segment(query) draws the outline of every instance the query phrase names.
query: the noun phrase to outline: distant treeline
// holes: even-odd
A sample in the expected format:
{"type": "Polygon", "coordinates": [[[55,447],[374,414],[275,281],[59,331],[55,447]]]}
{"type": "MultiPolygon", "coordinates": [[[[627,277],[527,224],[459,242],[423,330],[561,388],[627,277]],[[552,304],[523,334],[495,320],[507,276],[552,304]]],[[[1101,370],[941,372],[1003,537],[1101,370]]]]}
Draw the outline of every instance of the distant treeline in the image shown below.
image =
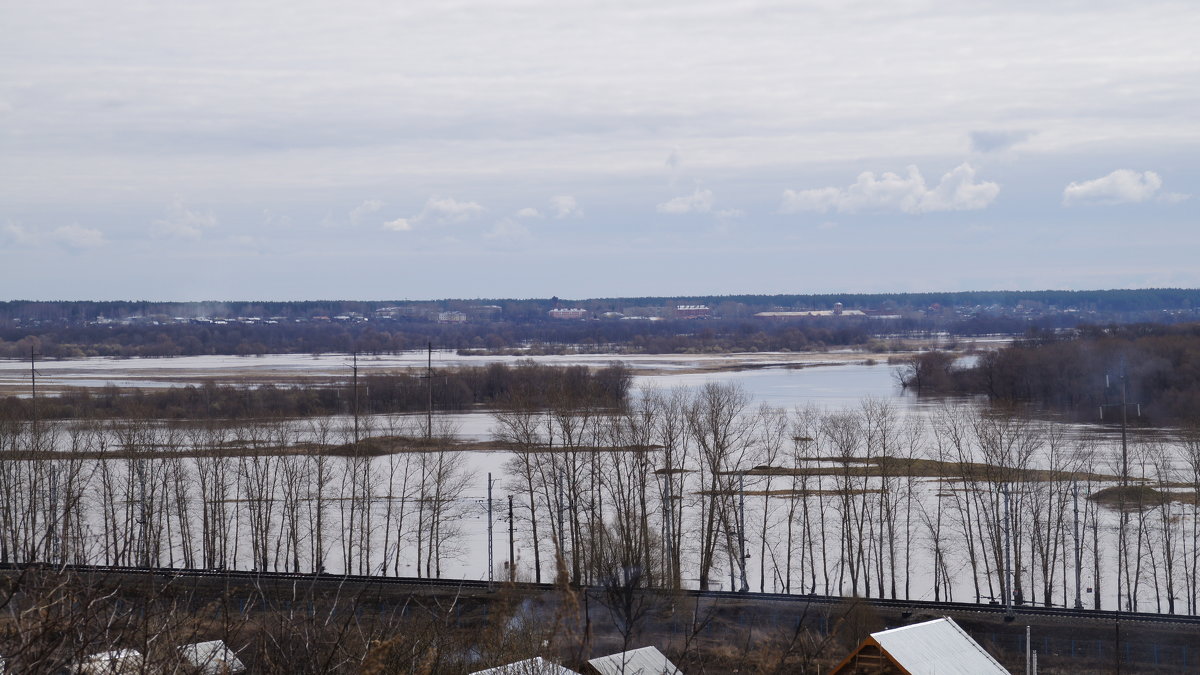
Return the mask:
{"type": "Polygon", "coordinates": [[[265,325],[261,324],[90,325],[0,329],[0,358],[29,359],[32,349],[42,358],[123,357],[160,357],[206,355],[256,355],[280,353],[341,353],[384,354],[424,348],[430,343],[439,349],[484,350],[530,348],[535,355],[579,351],[626,353],[703,353],[812,350],[830,346],[862,346],[887,335],[944,332],[961,336],[1022,333],[1031,325],[1052,328],[1075,326],[1074,318],[1058,316],[1032,320],[997,317],[975,317],[959,321],[904,319],[882,321],[855,317],[817,318],[782,323],[771,319],[627,321],[541,321],[534,323],[499,322],[450,324],[431,323],[353,324],[314,323],[265,325]]]}
{"type": "Polygon", "coordinates": [[[336,352],[389,353],[422,348],[429,342],[442,349],[491,350],[532,347],[535,354],[578,349],[601,352],[666,353],[808,350],[831,346],[863,346],[878,338],[936,332],[962,336],[990,334],[1022,334],[1031,328],[1050,329],[1071,328],[1081,324],[1194,321],[1200,314],[1200,289],[1145,289],[1141,290],[724,296],[620,298],[567,301],[556,298],[520,300],[453,300],[396,303],[356,301],[188,303],[0,301],[0,358],[29,358],[31,350],[46,358],[75,358],[88,356],[147,357],[336,352]],[[887,319],[844,316],[785,321],[756,317],[755,312],[782,309],[830,309],[836,305],[891,316],[887,319]],[[661,320],[556,320],[546,314],[554,307],[583,308],[594,319],[612,311],[661,320]],[[701,320],[674,319],[675,303],[710,305],[714,316],[701,320]],[[466,322],[437,323],[441,311],[460,312],[466,322]]]}
{"type": "Polygon", "coordinates": [[[535,352],[550,353],[580,346],[585,350],[655,353],[686,353],[809,349],[829,345],[865,344],[880,327],[862,319],[827,319],[788,324],[761,320],[723,321],[549,321],[532,324],[501,323],[459,324],[414,323],[398,326],[317,323],[264,325],[223,325],[177,324],[161,326],[117,325],[72,326],[39,331],[37,335],[18,329],[0,330],[0,357],[28,359],[32,348],[44,358],[76,358],[88,356],[161,357],[188,355],[255,355],[271,353],[344,353],[383,354],[423,348],[430,343],[441,349],[483,350],[532,346],[535,352]]]}
{"type": "Polygon", "coordinates": [[[928,352],[917,357],[902,373],[906,384],[926,393],[980,393],[1000,402],[1031,403],[1047,409],[1065,413],[1079,420],[1099,421],[1102,405],[1106,422],[1119,419],[1123,379],[1130,421],[1141,424],[1195,424],[1200,422],[1200,324],[1174,325],[1139,324],[1122,326],[1085,327],[1066,335],[1036,331],[1007,348],[981,355],[973,368],[956,368],[953,357],[943,352],[928,352]]]}
{"type": "Polygon", "coordinates": [[[621,297],[582,299],[539,298],[525,299],[451,299],[418,302],[394,300],[366,301],[325,300],[284,302],[242,301],[170,302],[129,301],[35,301],[19,300],[0,302],[0,322],[21,318],[42,321],[82,322],[104,317],[115,319],[136,316],[223,317],[250,316],[296,319],[357,313],[368,316],[376,310],[394,306],[443,311],[485,306],[499,307],[505,320],[521,322],[545,319],[546,311],[559,306],[580,307],[599,312],[636,307],[672,307],[677,304],[705,304],[711,307],[738,305],[751,312],[780,308],[832,309],[837,302],[848,308],[903,308],[997,306],[1011,308],[1020,305],[1103,312],[1143,312],[1200,308],[1200,289],[1157,288],[1153,289],[929,292],[917,293],[726,295],[621,297]]]}
{"type": "MultiPolygon", "coordinates": [[[[80,389],[53,396],[38,396],[35,413],[39,419],[248,419],[348,414],[398,413],[424,411],[431,405],[435,411],[463,411],[478,406],[493,408],[547,408],[576,405],[618,408],[626,403],[632,380],[630,369],[618,363],[594,371],[582,366],[549,366],[526,362],[511,366],[502,364],[434,370],[431,379],[421,370],[360,375],[357,384],[345,379],[319,384],[242,386],[209,384],[151,390],[108,387],[101,389],[80,389]]],[[[33,419],[35,402],[29,398],[8,397],[0,400],[0,414],[7,419],[26,420],[33,419]]]]}

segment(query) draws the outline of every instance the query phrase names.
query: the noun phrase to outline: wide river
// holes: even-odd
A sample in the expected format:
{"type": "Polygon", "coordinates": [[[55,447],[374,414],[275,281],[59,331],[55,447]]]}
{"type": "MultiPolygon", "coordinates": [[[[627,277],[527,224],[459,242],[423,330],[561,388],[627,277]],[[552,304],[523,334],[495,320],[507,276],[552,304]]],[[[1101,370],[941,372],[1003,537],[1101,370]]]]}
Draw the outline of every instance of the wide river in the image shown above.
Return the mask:
{"type": "MultiPolygon", "coordinates": [[[[735,382],[753,397],[754,402],[791,410],[811,406],[828,410],[857,408],[867,398],[889,401],[902,416],[930,417],[941,402],[920,399],[898,385],[895,365],[886,364],[886,355],[842,351],[819,353],[775,353],[712,355],[586,355],[533,357],[544,364],[603,366],[618,360],[633,369],[637,391],[647,387],[696,387],[709,382],[735,382]]],[[[257,357],[202,356],[153,359],[91,359],[36,363],[38,392],[52,392],[67,387],[161,387],[210,381],[247,384],[349,376],[352,357],[344,354],[276,355],[257,357]]],[[[483,579],[487,575],[486,476],[490,471],[497,480],[505,478],[503,465],[510,456],[508,452],[472,452],[467,455],[475,474],[474,487],[463,496],[479,506],[469,510],[462,527],[466,554],[443,567],[443,577],[483,579]]],[[[429,355],[424,351],[396,355],[359,357],[356,365],[365,372],[425,367],[429,355]]],[[[0,361],[0,392],[25,396],[30,392],[30,363],[17,361],[0,361]]],[[[490,413],[477,412],[450,415],[463,439],[489,439],[494,424],[490,413]]],[[[452,352],[432,352],[432,367],[517,361],[516,356],[462,356],[452,352]]],[[[1071,436],[1087,436],[1111,446],[1112,434],[1094,426],[1070,425],[1071,436]]],[[[918,597],[929,587],[926,561],[914,561],[923,569],[914,571],[918,597]]],[[[507,525],[498,520],[495,527],[496,551],[506,551],[507,525]]],[[[967,599],[966,584],[956,580],[956,599],[967,599]]],[[[503,480],[497,484],[497,503],[507,500],[503,480]]],[[[757,577],[757,559],[750,560],[750,578],[757,577]]],[[[931,483],[929,494],[931,498],[938,492],[931,483]]],[[[968,405],[984,405],[980,402],[962,401],[968,405]]]]}

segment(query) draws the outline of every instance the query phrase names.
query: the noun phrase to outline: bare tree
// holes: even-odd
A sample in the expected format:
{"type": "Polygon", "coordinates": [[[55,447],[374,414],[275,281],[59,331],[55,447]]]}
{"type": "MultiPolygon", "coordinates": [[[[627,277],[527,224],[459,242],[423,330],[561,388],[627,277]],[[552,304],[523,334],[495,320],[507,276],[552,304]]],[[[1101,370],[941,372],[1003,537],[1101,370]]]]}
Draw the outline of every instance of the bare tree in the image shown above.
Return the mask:
{"type": "MultiPolygon", "coordinates": [[[[701,507],[699,578],[701,591],[709,588],[719,543],[724,538],[731,558],[735,550],[731,540],[735,536],[744,538],[733,499],[741,490],[739,478],[748,467],[744,465],[752,440],[752,424],[745,416],[750,397],[739,385],[707,383],[697,391],[687,414],[690,435],[697,445],[704,491],[701,507]]],[[[744,555],[738,550],[738,559],[734,564],[739,572],[742,590],[747,590],[744,555]]]]}

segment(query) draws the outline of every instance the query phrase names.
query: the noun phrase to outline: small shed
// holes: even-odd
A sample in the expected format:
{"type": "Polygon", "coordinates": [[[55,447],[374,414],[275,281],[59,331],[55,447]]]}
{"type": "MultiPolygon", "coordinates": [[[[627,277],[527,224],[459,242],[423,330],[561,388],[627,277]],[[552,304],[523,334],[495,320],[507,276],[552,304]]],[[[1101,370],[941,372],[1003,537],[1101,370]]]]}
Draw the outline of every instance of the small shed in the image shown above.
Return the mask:
{"type": "Polygon", "coordinates": [[[192,667],[207,675],[234,675],[245,672],[246,668],[234,652],[221,639],[188,644],[179,648],[182,658],[192,667]]]}
{"type": "Polygon", "coordinates": [[[637,649],[593,659],[588,661],[588,666],[599,675],[682,675],[681,671],[656,648],[652,646],[637,649]]]}
{"type": "Polygon", "coordinates": [[[539,657],[533,658],[475,672],[470,675],[580,675],[579,673],[539,657]]]}
{"type": "Polygon", "coordinates": [[[874,675],[1011,675],[1008,671],[949,617],[934,620],[894,629],[873,633],[832,671],[831,675],[869,674],[874,675]]]}

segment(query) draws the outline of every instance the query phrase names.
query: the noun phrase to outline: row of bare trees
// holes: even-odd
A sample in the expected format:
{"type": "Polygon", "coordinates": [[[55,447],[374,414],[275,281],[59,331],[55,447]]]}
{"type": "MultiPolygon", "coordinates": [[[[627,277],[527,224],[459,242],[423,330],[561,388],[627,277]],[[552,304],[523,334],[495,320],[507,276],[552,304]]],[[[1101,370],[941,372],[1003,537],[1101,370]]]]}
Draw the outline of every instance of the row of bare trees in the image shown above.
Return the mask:
{"type": "Polygon", "coordinates": [[[360,432],[396,436],[429,433],[428,450],[375,456],[357,452],[348,431],[326,419],[180,427],[137,421],[0,425],[0,562],[48,562],[150,567],[239,568],[278,571],[342,571],[346,573],[439,576],[445,561],[461,554],[459,519],[473,506],[464,494],[475,477],[459,452],[444,450],[437,440],[454,434],[446,424],[417,431],[404,417],[382,418],[387,428],[370,428],[377,418],[368,418],[360,432]],[[329,448],[349,448],[344,454],[330,454],[329,448]]]}
{"type": "MultiPolygon", "coordinates": [[[[1137,441],[1130,448],[1130,485],[1115,502],[1105,491],[1117,484],[1119,457],[1112,443],[1014,413],[946,404],[915,415],[873,398],[845,410],[785,410],[757,404],[737,385],[709,384],[695,389],[647,390],[617,410],[584,398],[564,398],[551,407],[518,404],[494,414],[493,436],[510,451],[501,490],[514,498],[518,557],[506,565],[510,578],[600,586],[621,577],[647,587],[689,587],[906,598],[1107,606],[1118,596],[1124,609],[1200,612],[1200,525],[1193,496],[1200,493],[1200,439],[1137,441]]],[[[448,449],[453,427],[384,416],[363,418],[359,437],[431,436],[420,452],[372,453],[332,419],[178,426],[139,421],[0,424],[0,561],[337,572],[442,577],[450,561],[482,562],[482,549],[467,544],[484,527],[476,522],[480,484],[467,453],[448,449]]]]}
{"type": "Polygon", "coordinates": [[[1138,489],[1115,505],[1103,492],[1119,482],[1119,453],[1114,443],[1008,410],[987,410],[964,404],[935,405],[927,414],[906,414],[887,401],[869,399],[847,410],[785,410],[759,405],[736,385],[709,384],[694,390],[646,391],[622,411],[600,410],[570,401],[548,410],[519,406],[495,414],[494,438],[511,449],[507,486],[518,504],[524,550],[533,556],[518,567],[530,580],[594,584],[606,581],[591,561],[609,559],[617,549],[622,566],[638,568],[641,583],[669,588],[687,586],[783,592],[1110,607],[1118,595],[1125,609],[1197,613],[1200,529],[1193,494],[1200,494],[1200,440],[1136,442],[1131,457],[1138,489]]]}

